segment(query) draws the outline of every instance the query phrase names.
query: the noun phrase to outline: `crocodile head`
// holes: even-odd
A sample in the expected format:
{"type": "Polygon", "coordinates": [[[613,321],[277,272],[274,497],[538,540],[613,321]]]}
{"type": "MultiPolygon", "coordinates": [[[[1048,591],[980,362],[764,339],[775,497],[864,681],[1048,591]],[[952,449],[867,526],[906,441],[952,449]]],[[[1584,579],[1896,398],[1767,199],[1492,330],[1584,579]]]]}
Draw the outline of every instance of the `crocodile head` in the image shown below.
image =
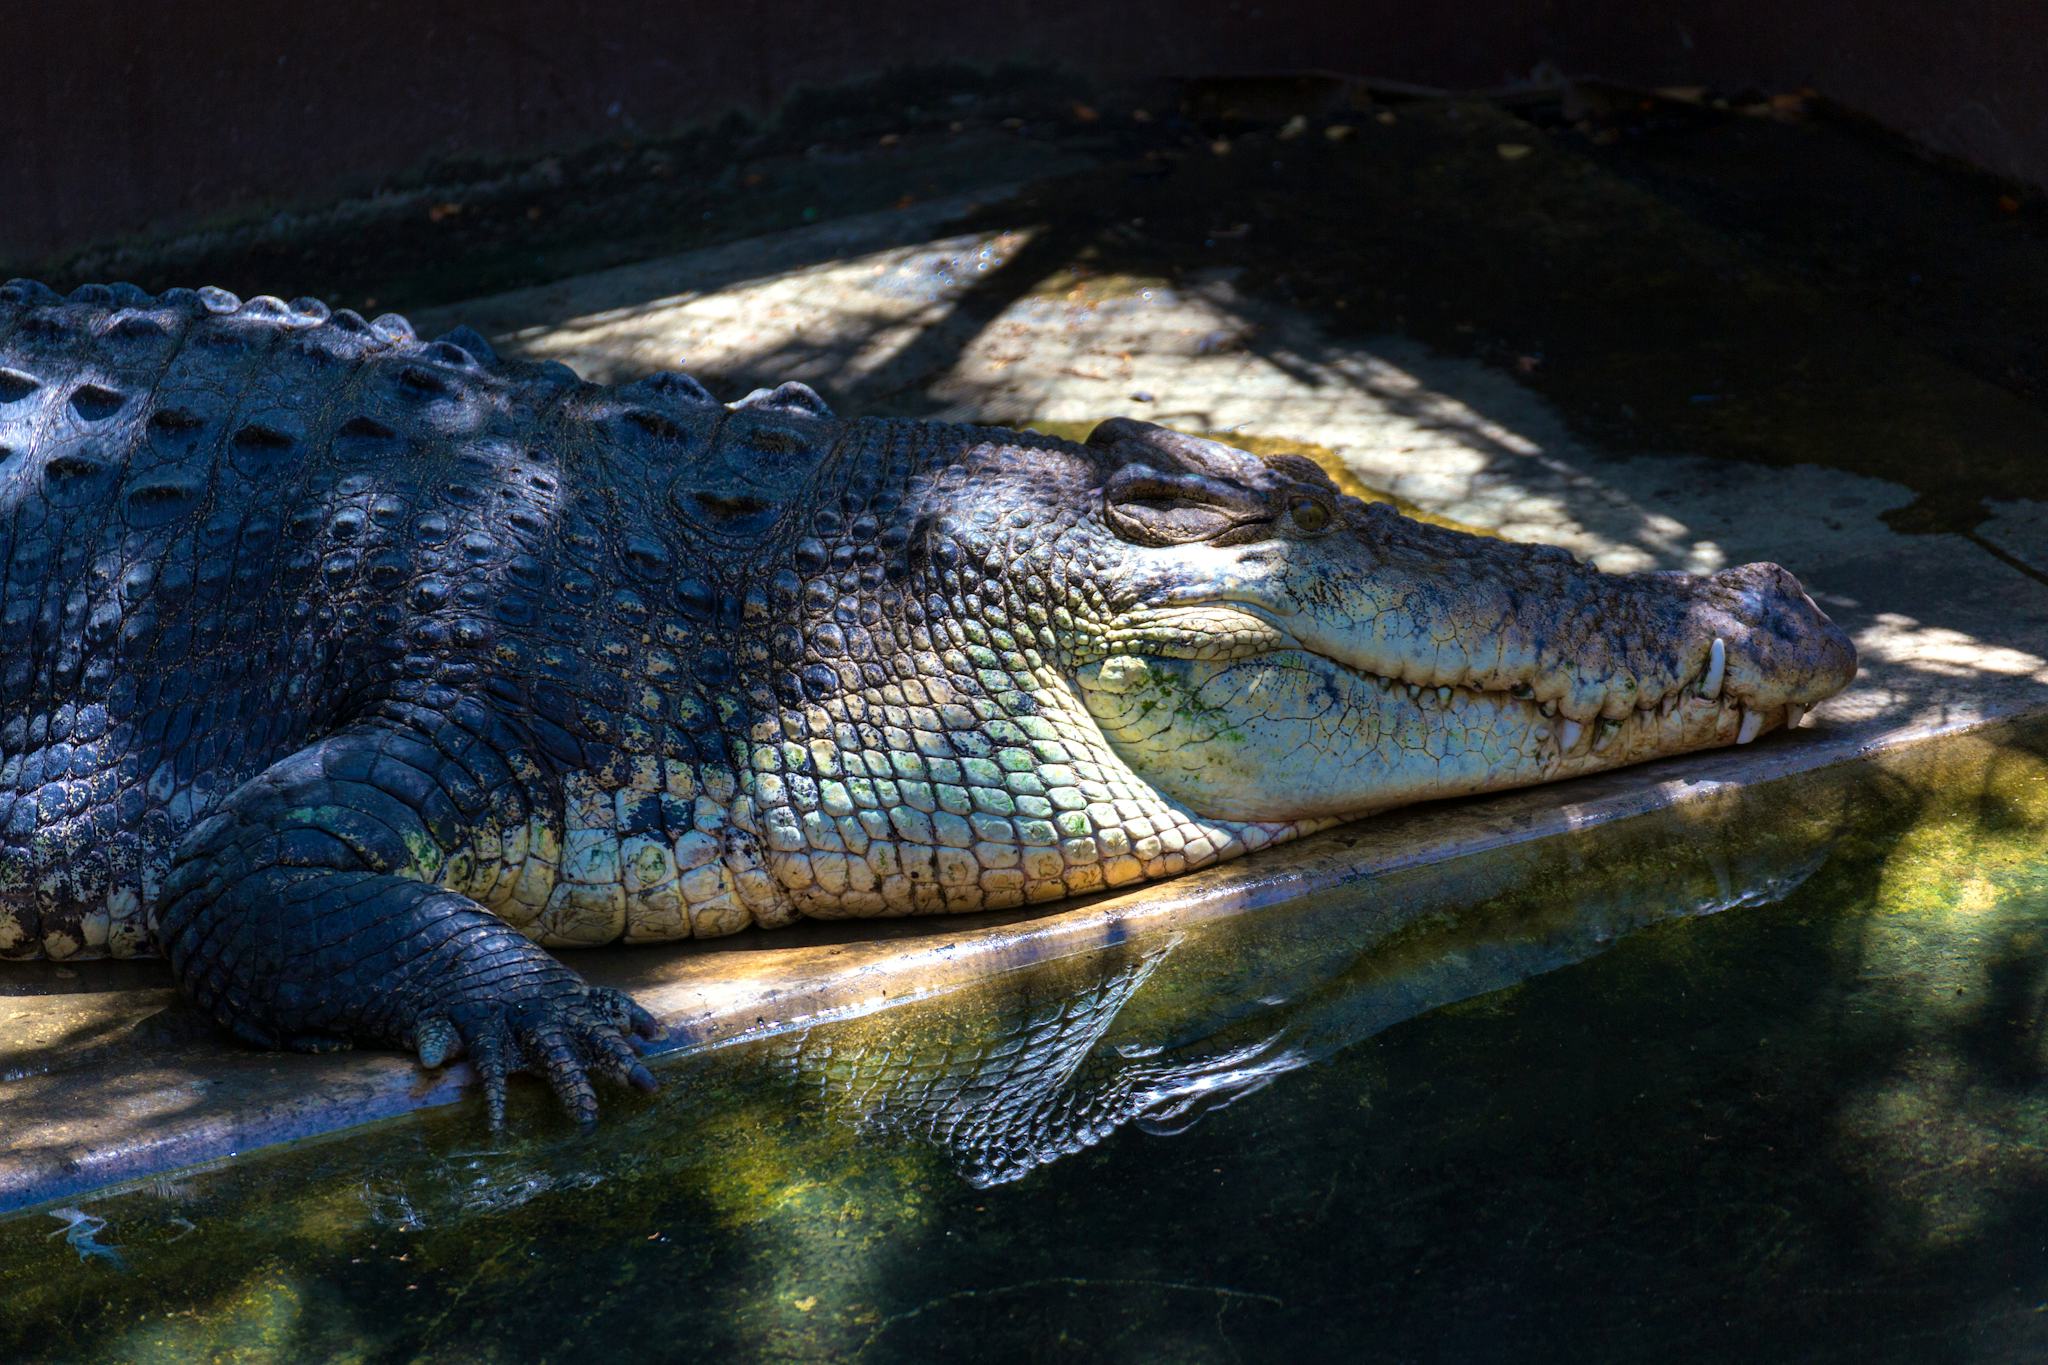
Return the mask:
{"type": "Polygon", "coordinates": [[[1710,575],[1604,573],[1557,547],[1514,543],[1427,525],[1342,494],[1313,462],[1298,456],[1265,457],[1120,418],[1060,452],[991,448],[950,522],[984,584],[1000,583],[1010,600],[990,616],[1035,623],[1042,667],[1062,675],[1119,760],[1159,793],[1201,819],[1235,822],[1319,821],[1421,800],[1548,781],[1715,745],[1742,743],[1799,721],[1806,708],[1846,687],[1856,670],[1853,646],[1781,567],[1757,563],[1710,575]]]}

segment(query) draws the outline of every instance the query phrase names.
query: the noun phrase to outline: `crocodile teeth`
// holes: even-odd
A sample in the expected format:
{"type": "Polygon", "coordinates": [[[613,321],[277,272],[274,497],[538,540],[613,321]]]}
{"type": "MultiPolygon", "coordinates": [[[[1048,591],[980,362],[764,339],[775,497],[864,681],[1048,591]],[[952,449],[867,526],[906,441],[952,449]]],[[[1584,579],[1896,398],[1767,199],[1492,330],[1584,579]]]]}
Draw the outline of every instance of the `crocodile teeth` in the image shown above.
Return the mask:
{"type": "Polygon", "coordinates": [[[1436,696],[1439,703],[1443,705],[1448,705],[1452,696],[1452,688],[1446,685],[1441,685],[1436,690],[1436,696]]]}
{"type": "Polygon", "coordinates": [[[1762,712],[1744,709],[1736,741],[1738,745],[1748,744],[1756,738],[1761,729],[1763,721],[1762,712]]]}
{"type": "Polygon", "coordinates": [[[1719,696],[1725,673],[1726,654],[1724,641],[1717,636],[1711,645],[1708,667],[1699,689],[1699,695],[1711,701],[1719,696]]]}
{"type": "Polygon", "coordinates": [[[1580,722],[1566,717],[1559,729],[1559,742],[1561,752],[1572,751],[1577,745],[1583,733],[1583,727],[1580,722]]]}
{"type": "Polygon", "coordinates": [[[1418,684],[1410,683],[1405,685],[1407,693],[1411,700],[1419,700],[1420,694],[1420,688],[1418,684]]]}
{"type": "Polygon", "coordinates": [[[1805,706],[1794,704],[1787,707],[1786,728],[1798,728],[1803,724],[1807,711],[1805,706]]]}

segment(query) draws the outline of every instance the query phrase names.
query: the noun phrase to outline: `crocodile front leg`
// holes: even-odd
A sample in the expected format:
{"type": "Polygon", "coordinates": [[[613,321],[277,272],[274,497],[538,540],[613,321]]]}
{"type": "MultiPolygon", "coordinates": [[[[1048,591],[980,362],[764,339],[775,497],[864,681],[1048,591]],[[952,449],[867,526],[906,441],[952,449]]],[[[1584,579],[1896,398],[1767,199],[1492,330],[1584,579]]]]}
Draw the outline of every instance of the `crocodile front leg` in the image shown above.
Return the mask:
{"type": "Polygon", "coordinates": [[[651,1091],[656,1083],[637,1056],[636,1040],[659,1032],[651,1016],[620,992],[595,988],[476,901],[421,879],[461,839],[464,801],[448,792],[456,761],[425,733],[381,722],[340,732],[282,760],[246,784],[179,842],[165,884],[158,939],[184,992],[226,1028],[255,1045],[319,1051],[363,1041],[412,1049],[427,1067],[467,1054],[483,1079],[492,1129],[502,1126],[506,1079],[515,1070],[544,1075],[579,1124],[594,1122],[598,1106],[591,1075],[651,1091]]]}

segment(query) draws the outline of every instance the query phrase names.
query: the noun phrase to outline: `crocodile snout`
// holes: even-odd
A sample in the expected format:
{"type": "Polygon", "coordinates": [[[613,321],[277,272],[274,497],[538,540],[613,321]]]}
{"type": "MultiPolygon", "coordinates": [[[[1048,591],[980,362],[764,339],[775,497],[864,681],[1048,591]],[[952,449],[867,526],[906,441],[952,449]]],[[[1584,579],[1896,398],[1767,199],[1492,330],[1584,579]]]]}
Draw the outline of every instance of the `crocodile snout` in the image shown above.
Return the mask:
{"type": "Polygon", "coordinates": [[[1752,708],[1807,707],[1839,692],[1853,679],[1858,664],[1854,644],[1805,591],[1795,576],[1774,563],[1753,563],[1715,573],[1706,582],[1718,608],[1739,623],[1740,629],[1729,642],[1728,687],[1752,708]]]}

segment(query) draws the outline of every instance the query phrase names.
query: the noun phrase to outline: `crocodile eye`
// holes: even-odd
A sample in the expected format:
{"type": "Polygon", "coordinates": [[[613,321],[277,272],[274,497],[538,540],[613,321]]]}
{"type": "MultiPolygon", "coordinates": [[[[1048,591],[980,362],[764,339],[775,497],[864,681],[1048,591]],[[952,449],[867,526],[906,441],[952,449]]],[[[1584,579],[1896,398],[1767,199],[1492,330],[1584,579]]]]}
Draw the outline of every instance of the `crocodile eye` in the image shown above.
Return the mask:
{"type": "Polygon", "coordinates": [[[1122,538],[1144,545],[1163,546],[1197,542],[1236,543],[1271,527],[1270,514],[1264,499],[1232,483],[1191,473],[1163,474],[1144,465],[1125,465],[1104,486],[1105,519],[1122,538]]]}
{"type": "Polygon", "coordinates": [[[1316,534],[1326,529],[1330,521],[1330,512],[1321,502],[1310,498],[1297,498],[1290,505],[1289,512],[1296,526],[1305,533],[1316,534]]]}

